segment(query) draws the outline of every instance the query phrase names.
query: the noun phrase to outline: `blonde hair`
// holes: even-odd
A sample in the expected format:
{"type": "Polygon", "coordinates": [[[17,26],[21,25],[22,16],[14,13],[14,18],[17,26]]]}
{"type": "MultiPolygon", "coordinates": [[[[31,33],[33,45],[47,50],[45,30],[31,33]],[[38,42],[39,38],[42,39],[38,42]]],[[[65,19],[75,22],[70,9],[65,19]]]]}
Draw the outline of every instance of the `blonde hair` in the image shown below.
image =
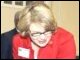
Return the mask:
{"type": "Polygon", "coordinates": [[[30,5],[29,5],[20,12],[19,17],[19,21],[17,25],[17,27],[21,34],[24,36],[29,34],[29,27],[31,23],[45,23],[46,24],[45,29],[48,30],[54,30],[55,31],[57,26],[57,22],[56,24],[55,19],[50,8],[45,4],[43,3],[35,3],[30,5]]]}

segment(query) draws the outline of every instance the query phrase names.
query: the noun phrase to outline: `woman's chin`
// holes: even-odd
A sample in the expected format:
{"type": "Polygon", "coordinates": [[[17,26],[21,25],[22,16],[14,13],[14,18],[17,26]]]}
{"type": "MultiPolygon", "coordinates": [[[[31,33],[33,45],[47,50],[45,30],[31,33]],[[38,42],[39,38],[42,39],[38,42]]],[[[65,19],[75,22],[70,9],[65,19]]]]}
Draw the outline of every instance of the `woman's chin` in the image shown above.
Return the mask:
{"type": "Polygon", "coordinates": [[[44,44],[36,44],[40,47],[44,47],[48,44],[46,43],[42,43],[44,44]]]}

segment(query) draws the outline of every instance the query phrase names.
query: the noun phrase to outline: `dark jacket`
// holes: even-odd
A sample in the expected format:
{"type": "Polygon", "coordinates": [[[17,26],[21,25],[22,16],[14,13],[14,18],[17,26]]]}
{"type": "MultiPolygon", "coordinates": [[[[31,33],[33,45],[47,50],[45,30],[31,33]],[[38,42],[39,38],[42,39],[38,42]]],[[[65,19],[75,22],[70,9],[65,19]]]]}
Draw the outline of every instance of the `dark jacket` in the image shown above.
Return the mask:
{"type": "Polygon", "coordinates": [[[17,32],[15,28],[14,29],[8,32],[1,34],[1,59],[12,59],[12,54],[11,56],[12,53],[12,49],[11,51],[12,47],[12,38],[17,32]]]}

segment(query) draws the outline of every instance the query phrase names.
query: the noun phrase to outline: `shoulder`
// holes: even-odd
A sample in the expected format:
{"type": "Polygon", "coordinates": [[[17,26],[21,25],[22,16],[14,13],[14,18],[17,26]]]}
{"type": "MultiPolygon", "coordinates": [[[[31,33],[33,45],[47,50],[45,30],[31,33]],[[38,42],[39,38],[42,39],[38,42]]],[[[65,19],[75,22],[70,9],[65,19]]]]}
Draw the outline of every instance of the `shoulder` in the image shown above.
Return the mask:
{"type": "Polygon", "coordinates": [[[60,36],[68,37],[69,36],[73,36],[73,34],[67,30],[63,28],[59,27],[58,26],[56,33],[57,34],[60,36]]]}
{"type": "Polygon", "coordinates": [[[16,30],[14,28],[13,30],[6,32],[2,34],[1,35],[1,44],[6,44],[12,41],[12,37],[16,34],[16,30]]]}
{"type": "Polygon", "coordinates": [[[3,37],[7,38],[5,37],[11,37],[12,36],[17,32],[15,28],[11,30],[2,34],[1,33],[1,38],[5,38],[3,37]]]}
{"type": "Polygon", "coordinates": [[[58,27],[57,30],[53,36],[54,38],[53,39],[60,43],[69,42],[74,40],[73,34],[65,29],[60,27],[58,27]]]}

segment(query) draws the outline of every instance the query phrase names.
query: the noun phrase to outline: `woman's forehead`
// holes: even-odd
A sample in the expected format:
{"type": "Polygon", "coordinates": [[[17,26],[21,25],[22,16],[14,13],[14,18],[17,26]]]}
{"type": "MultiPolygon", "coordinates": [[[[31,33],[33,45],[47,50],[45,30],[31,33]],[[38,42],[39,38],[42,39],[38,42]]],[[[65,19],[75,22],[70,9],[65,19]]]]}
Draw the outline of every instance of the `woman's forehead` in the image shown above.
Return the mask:
{"type": "Polygon", "coordinates": [[[40,24],[42,23],[32,23],[30,26],[30,30],[32,33],[35,32],[44,32],[45,30],[45,24],[44,23],[40,24]]]}

